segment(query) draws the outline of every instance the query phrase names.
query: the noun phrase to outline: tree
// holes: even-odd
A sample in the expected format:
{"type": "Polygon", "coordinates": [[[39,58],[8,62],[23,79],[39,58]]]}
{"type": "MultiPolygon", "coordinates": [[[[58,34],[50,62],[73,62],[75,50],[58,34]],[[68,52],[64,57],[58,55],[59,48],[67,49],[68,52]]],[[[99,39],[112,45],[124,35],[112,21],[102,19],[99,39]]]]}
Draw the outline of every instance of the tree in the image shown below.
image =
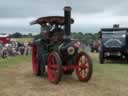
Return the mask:
{"type": "Polygon", "coordinates": [[[73,32],[72,35],[73,38],[76,39],[80,40],[84,43],[88,45],[92,43],[94,41],[98,39],[99,39],[99,34],[97,33],[85,33],[85,34],[81,32],[75,33],[77,32],[73,32]]]}
{"type": "Polygon", "coordinates": [[[22,36],[22,34],[18,32],[11,34],[10,37],[15,38],[21,38],[22,36]]]}
{"type": "Polygon", "coordinates": [[[28,33],[28,37],[32,37],[32,33],[28,33]]]}

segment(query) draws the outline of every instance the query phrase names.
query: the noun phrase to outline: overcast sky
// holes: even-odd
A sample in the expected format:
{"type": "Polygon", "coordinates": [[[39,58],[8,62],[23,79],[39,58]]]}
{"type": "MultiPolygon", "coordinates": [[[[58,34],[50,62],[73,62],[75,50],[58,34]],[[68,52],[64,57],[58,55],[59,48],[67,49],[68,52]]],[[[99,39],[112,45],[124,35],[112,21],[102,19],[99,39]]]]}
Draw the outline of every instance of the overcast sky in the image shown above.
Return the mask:
{"type": "Polygon", "coordinates": [[[75,32],[95,32],[99,31],[101,27],[112,27],[112,25],[116,23],[120,24],[120,26],[124,27],[128,27],[128,10],[127,12],[128,6],[128,0],[0,0],[0,32],[8,32],[6,33],[21,32],[28,33],[32,32],[34,33],[39,32],[40,27],[39,26],[39,25],[30,26],[29,23],[39,17],[51,15],[62,15],[63,17],[63,7],[67,5],[72,7],[72,18],[76,19],[75,20],[75,22],[72,26],[72,31],[75,32]]]}

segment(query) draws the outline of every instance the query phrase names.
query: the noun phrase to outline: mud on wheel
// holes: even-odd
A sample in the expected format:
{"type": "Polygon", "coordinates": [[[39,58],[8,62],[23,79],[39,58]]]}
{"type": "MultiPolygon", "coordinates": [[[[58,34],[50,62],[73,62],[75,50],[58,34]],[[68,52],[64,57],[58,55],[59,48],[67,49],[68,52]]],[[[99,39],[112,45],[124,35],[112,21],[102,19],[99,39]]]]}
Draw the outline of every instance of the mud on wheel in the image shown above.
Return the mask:
{"type": "Polygon", "coordinates": [[[80,81],[89,81],[91,77],[92,73],[92,62],[88,54],[84,52],[80,52],[77,57],[76,59],[77,69],[76,67],[76,72],[77,76],[80,81]]]}
{"type": "Polygon", "coordinates": [[[60,79],[61,81],[62,71],[63,71],[62,68],[62,63],[60,57],[57,52],[51,52],[48,57],[48,77],[51,82],[56,84],[59,83],[60,79]]]}
{"type": "Polygon", "coordinates": [[[33,70],[34,74],[38,76],[42,74],[41,73],[39,62],[39,59],[38,54],[37,45],[33,45],[32,48],[32,60],[33,70]]]}

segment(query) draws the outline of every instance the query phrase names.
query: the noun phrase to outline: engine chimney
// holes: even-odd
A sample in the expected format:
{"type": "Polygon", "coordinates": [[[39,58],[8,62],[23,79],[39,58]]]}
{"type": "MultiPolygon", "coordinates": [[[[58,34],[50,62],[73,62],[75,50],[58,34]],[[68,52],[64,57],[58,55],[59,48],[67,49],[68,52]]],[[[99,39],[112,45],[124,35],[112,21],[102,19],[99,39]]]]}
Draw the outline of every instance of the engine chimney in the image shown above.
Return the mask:
{"type": "Polygon", "coordinates": [[[65,32],[65,39],[70,39],[71,31],[71,7],[70,6],[66,6],[65,8],[64,6],[64,12],[65,22],[64,20],[65,26],[64,25],[65,32]]]}

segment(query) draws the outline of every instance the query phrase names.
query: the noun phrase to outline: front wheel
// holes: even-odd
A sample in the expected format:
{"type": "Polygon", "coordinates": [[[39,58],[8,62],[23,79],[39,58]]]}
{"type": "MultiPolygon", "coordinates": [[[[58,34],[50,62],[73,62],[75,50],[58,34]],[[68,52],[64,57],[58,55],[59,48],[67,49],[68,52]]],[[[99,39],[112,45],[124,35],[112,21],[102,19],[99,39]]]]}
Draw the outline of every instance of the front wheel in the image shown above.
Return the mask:
{"type": "Polygon", "coordinates": [[[51,82],[55,84],[59,83],[60,79],[61,81],[62,71],[63,71],[62,68],[62,64],[59,54],[56,52],[51,52],[48,57],[48,77],[51,82]]]}
{"type": "Polygon", "coordinates": [[[77,57],[76,59],[77,61],[76,62],[77,66],[76,71],[77,76],[80,81],[89,81],[92,75],[92,62],[88,54],[84,52],[80,52],[77,57]]]}

